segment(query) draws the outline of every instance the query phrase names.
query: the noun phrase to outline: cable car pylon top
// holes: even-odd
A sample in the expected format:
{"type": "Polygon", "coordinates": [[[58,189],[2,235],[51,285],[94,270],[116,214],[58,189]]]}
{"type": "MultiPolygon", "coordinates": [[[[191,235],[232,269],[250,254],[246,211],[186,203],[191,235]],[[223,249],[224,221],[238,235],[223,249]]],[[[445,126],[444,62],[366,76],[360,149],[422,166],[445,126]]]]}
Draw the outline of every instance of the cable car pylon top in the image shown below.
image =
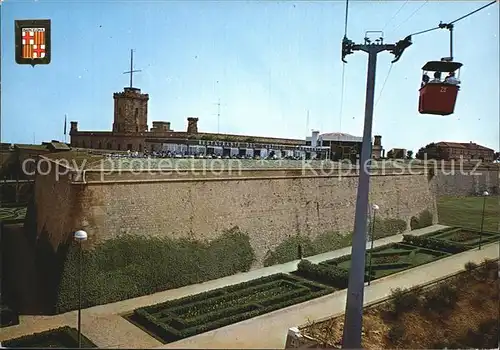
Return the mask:
{"type": "Polygon", "coordinates": [[[399,41],[395,44],[384,44],[383,36],[381,36],[373,42],[369,39],[367,34],[371,32],[367,32],[364,39],[364,44],[356,44],[345,36],[342,41],[342,56],[341,58],[342,62],[347,63],[345,57],[355,51],[362,51],[367,52],[370,50],[375,50],[379,52],[384,51],[388,51],[395,56],[394,60],[390,62],[393,63],[397,62],[401,57],[405,49],[412,45],[411,36],[408,36],[402,40],[399,41]]]}

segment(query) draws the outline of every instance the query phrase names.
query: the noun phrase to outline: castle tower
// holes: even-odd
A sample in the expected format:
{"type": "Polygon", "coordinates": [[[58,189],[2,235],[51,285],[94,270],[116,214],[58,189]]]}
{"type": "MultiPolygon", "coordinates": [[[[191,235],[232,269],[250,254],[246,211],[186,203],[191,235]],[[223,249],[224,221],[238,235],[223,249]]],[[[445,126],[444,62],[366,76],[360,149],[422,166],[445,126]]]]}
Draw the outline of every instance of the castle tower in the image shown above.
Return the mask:
{"type": "Polygon", "coordinates": [[[133,87],[133,73],[141,71],[139,70],[133,70],[133,50],[130,51],[130,70],[123,74],[130,74],[130,83],[129,87],[125,87],[123,92],[118,93],[114,93],[114,115],[113,132],[122,132],[127,133],[146,132],[148,131],[147,118],[147,106],[149,98],[149,94],[142,94],[140,89],[133,87]]]}
{"type": "Polygon", "coordinates": [[[187,133],[190,134],[197,134],[198,132],[198,128],[197,123],[199,119],[195,117],[189,117],[187,118],[188,122],[187,133]]]}
{"type": "Polygon", "coordinates": [[[377,135],[375,136],[374,137],[374,141],[372,149],[372,158],[375,159],[380,159],[382,156],[383,146],[382,148],[381,140],[382,136],[378,135],[377,135]]]}
{"type": "Polygon", "coordinates": [[[113,132],[123,132],[127,133],[142,132],[148,131],[147,119],[149,95],[141,93],[141,89],[130,87],[126,87],[123,92],[115,93],[113,94],[114,100],[114,115],[113,132]]]}

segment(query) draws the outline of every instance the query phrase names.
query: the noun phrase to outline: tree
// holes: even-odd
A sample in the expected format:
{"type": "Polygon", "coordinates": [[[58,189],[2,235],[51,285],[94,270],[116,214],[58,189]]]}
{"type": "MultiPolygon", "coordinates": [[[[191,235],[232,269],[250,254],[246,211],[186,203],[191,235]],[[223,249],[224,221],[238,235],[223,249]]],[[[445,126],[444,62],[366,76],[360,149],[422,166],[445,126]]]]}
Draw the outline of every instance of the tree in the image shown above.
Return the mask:
{"type": "Polygon", "coordinates": [[[406,156],[407,159],[413,159],[413,152],[412,150],[408,150],[406,156]]]}
{"type": "Polygon", "coordinates": [[[424,160],[425,152],[425,147],[424,149],[423,147],[419,149],[416,155],[416,158],[420,160],[424,160]]]}

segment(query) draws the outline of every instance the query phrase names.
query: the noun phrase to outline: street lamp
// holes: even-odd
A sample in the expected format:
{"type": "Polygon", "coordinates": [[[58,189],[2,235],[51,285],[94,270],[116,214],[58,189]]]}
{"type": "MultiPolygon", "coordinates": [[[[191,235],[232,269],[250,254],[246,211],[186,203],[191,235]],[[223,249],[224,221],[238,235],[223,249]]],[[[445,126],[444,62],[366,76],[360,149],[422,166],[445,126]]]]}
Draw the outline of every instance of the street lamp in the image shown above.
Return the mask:
{"type": "Polygon", "coordinates": [[[371,244],[369,258],[368,284],[369,286],[371,282],[372,268],[372,258],[374,242],[374,230],[375,226],[376,212],[379,210],[379,206],[373,203],[372,208],[373,213],[372,218],[371,238],[371,244]]]}
{"type": "Polygon", "coordinates": [[[483,229],[484,223],[485,209],[486,203],[486,199],[489,195],[490,194],[486,191],[484,191],[482,195],[483,195],[483,202],[482,211],[481,226],[479,240],[479,244],[478,248],[479,250],[481,249],[482,239],[483,229]]]}
{"type": "Polygon", "coordinates": [[[79,230],[74,233],[74,240],[78,243],[79,247],[79,268],[78,279],[79,277],[78,286],[78,348],[81,348],[81,300],[82,296],[81,293],[82,285],[83,255],[82,242],[87,240],[88,235],[84,230],[79,230]]]}

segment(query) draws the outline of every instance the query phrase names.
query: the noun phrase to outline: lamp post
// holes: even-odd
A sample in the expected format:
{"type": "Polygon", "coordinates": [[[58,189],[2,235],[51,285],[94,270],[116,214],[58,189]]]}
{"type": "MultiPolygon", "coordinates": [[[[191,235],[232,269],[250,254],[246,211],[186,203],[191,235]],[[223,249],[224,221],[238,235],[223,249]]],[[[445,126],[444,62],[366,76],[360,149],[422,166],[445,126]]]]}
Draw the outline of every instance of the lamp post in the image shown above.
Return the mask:
{"type": "Polygon", "coordinates": [[[81,348],[81,299],[82,295],[81,291],[82,287],[82,276],[83,264],[82,260],[83,256],[82,242],[87,240],[88,235],[85,231],[79,230],[74,233],[74,240],[78,243],[79,247],[79,262],[78,285],[78,348],[81,348]]]}
{"type": "Polygon", "coordinates": [[[482,211],[481,226],[479,240],[478,250],[482,249],[481,248],[482,240],[483,229],[484,223],[485,209],[486,203],[486,199],[489,195],[490,194],[486,191],[484,191],[483,194],[483,202],[482,211]]]}
{"type": "Polygon", "coordinates": [[[369,259],[368,284],[369,286],[371,282],[372,268],[372,258],[374,242],[374,231],[375,225],[376,213],[379,209],[379,205],[373,204],[372,207],[372,211],[373,213],[372,218],[371,237],[371,241],[369,259]]]}

